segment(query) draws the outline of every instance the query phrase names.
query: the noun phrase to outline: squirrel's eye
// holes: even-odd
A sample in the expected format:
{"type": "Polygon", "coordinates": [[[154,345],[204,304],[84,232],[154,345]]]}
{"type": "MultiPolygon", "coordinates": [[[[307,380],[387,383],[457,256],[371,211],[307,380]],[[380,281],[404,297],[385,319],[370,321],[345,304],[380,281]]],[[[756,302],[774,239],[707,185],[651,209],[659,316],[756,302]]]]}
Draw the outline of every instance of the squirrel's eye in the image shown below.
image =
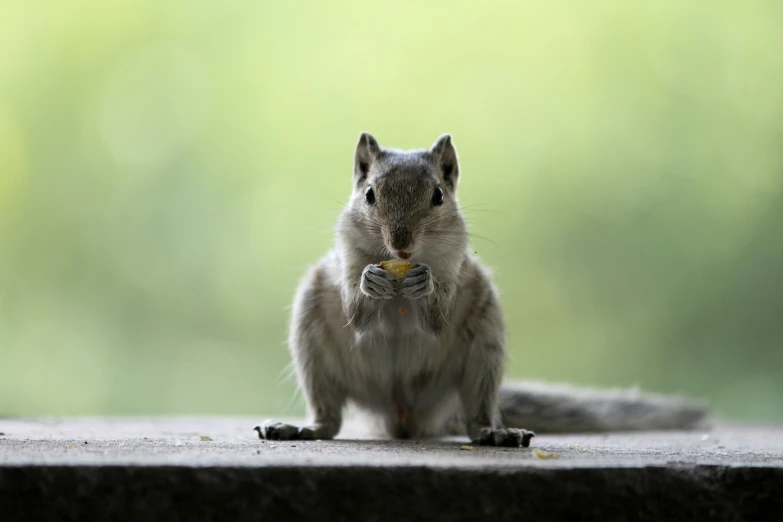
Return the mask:
{"type": "Polygon", "coordinates": [[[436,188],[432,198],[432,204],[438,206],[443,204],[444,200],[444,195],[442,190],[440,186],[436,187],[436,188]]]}
{"type": "Polygon", "coordinates": [[[365,192],[365,196],[366,202],[370,205],[375,205],[376,201],[375,195],[372,186],[368,186],[365,192]]]}

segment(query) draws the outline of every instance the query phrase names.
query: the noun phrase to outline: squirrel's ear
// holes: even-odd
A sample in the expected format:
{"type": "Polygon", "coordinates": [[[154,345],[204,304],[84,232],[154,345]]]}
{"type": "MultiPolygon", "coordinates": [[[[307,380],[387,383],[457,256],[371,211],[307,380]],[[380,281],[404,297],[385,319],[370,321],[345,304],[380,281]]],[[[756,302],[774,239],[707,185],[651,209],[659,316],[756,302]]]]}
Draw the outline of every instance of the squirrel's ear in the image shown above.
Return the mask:
{"type": "Polygon", "coordinates": [[[444,183],[453,191],[456,187],[459,175],[459,164],[456,150],[451,141],[451,135],[444,133],[435,143],[432,147],[431,152],[437,166],[443,177],[444,183]]]}
{"type": "Polygon", "coordinates": [[[357,186],[366,179],[371,165],[381,150],[375,138],[367,132],[363,132],[360,136],[356,147],[354,167],[354,181],[357,186]]]}

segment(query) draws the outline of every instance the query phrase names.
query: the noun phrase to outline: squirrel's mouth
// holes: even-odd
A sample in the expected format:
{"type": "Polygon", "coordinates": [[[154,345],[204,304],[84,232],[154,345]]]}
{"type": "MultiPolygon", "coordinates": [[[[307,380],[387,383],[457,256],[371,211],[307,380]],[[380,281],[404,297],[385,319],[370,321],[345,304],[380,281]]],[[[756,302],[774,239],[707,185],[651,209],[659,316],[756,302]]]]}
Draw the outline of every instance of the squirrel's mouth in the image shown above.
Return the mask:
{"type": "Polygon", "coordinates": [[[407,260],[408,259],[412,256],[412,252],[401,250],[397,250],[396,253],[397,257],[401,259],[407,260]]]}

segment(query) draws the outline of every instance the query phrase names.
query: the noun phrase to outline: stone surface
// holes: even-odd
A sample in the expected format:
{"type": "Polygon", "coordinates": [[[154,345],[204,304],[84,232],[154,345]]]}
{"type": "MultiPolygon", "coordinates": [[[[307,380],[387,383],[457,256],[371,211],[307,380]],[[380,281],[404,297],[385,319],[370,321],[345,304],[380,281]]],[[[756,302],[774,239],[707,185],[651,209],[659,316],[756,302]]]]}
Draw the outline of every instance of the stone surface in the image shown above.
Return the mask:
{"type": "Polygon", "coordinates": [[[211,418],[207,419],[120,419],[36,420],[0,419],[0,520],[270,520],[274,517],[320,520],[486,519],[595,520],[780,520],[783,507],[783,427],[744,427],[722,426],[709,431],[555,436],[538,435],[529,449],[476,447],[464,450],[465,439],[405,441],[378,441],[355,425],[347,425],[339,440],[316,442],[260,441],[251,427],[260,419],[211,418]],[[557,459],[538,459],[536,448],[557,454],[557,459]]]}

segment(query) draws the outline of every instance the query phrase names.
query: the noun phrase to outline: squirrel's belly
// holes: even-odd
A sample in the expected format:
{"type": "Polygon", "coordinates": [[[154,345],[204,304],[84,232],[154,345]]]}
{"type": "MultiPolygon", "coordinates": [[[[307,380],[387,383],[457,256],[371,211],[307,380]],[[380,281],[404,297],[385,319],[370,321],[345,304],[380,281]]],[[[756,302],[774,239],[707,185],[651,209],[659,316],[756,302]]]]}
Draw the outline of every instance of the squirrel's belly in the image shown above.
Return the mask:
{"type": "Polygon", "coordinates": [[[456,386],[458,357],[450,356],[446,340],[422,328],[420,321],[420,305],[417,301],[398,297],[384,302],[380,309],[377,320],[348,346],[340,359],[349,399],[361,408],[381,418],[388,432],[397,437],[413,437],[433,432],[433,424],[453,413],[452,403],[457,394],[456,386]]]}
{"type": "Polygon", "coordinates": [[[425,332],[421,331],[419,320],[420,310],[420,306],[418,302],[414,300],[405,299],[398,296],[384,303],[380,310],[379,327],[383,328],[387,331],[405,334],[415,334],[419,333],[426,336],[425,332]]]}
{"type": "Polygon", "coordinates": [[[443,406],[456,396],[456,370],[453,357],[448,357],[437,338],[399,329],[388,329],[381,335],[366,337],[347,354],[351,364],[346,368],[349,398],[360,407],[381,417],[389,432],[396,436],[417,436],[429,431],[430,422],[448,415],[452,410],[443,406]]]}
{"type": "Polygon", "coordinates": [[[396,438],[407,438],[438,434],[447,420],[453,417],[458,407],[458,396],[456,388],[435,377],[429,372],[425,371],[415,375],[396,376],[388,381],[388,386],[368,385],[350,394],[350,399],[361,409],[382,421],[387,433],[396,438]]]}

